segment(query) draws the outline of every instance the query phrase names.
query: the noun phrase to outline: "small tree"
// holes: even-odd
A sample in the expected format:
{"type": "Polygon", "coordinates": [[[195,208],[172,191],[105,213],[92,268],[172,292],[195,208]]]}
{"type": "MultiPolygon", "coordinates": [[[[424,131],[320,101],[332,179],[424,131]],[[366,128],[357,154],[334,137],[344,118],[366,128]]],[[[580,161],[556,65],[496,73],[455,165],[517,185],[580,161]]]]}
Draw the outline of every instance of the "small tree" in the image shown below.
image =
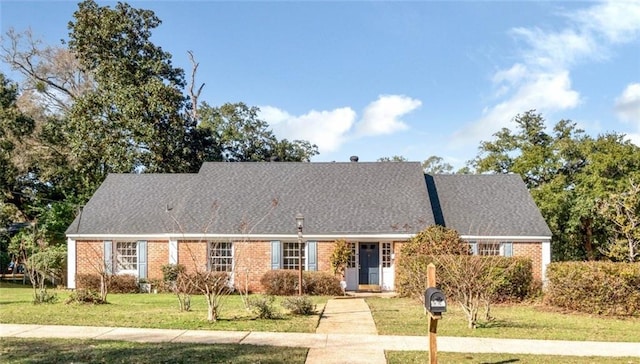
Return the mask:
{"type": "Polygon", "coordinates": [[[168,264],[162,266],[164,284],[175,294],[179,302],[179,309],[181,312],[186,311],[190,311],[190,303],[191,285],[189,280],[185,274],[185,266],[180,264],[168,264]]]}
{"type": "Polygon", "coordinates": [[[601,201],[599,205],[599,210],[603,217],[612,223],[612,233],[609,239],[609,245],[600,250],[604,255],[615,261],[624,261],[635,262],[640,258],[640,185],[632,181],[627,191],[617,194],[611,194],[608,199],[601,201]]]}
{"type": "Polygon", "coordinates": [[[424,305],[424,292],[428,286],[427,279],[427,267],[429,263],[434,262],[434,256],[439,255],[470,255],[469,245],[461,239],[458,233],[454,230],[435,225],[427,228],[402,245],[396,267],[396,285],[398,292],[401,296],[413,297],[419,299],[424,305]]]}
{"type": "Polygon", "coordinates": [[[330,258],[330,262],[332,269],[334,275],[339,276],[342,280],[344,277],[345,271],[351,258],[352,252],[350,244],[344,240],[340,239],[335,241],[333,250],[330,258]]]}
{"type": "Polygon", "coordinates": [[[52,295],[47,292],[46,279],[52,277],[60,277],[65,257],[65,249],[62,247],[50,246],[42,234],[33,226],[22,231],[12,238],[9,249],[11,253],[18,257],[19,261],[25,265],[25,271],[32,284],[34,292],[33,299],[33,303],[37,304],[44,303],[51,303],[56,300],[56,296],[52,295]]]}

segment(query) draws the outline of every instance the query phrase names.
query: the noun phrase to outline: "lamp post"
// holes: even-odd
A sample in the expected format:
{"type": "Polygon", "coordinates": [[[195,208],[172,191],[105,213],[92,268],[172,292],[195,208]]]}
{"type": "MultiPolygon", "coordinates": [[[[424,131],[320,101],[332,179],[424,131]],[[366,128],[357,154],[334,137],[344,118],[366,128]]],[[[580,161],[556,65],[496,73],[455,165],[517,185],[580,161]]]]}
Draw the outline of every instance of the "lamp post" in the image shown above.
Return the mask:
{"type": "Polygon", "coordinates": [[[295,218],[296,220],[298,239],[298,248],[299,252],[298,261],[298,296],[302,296],[303,293],[302,284],[303,281],[302,276],[303,267],[302,269],[302,252],[303,248],[302,243],[302,235],[304,220],[304,216],[300,213],[298,213],[295,218]]]}

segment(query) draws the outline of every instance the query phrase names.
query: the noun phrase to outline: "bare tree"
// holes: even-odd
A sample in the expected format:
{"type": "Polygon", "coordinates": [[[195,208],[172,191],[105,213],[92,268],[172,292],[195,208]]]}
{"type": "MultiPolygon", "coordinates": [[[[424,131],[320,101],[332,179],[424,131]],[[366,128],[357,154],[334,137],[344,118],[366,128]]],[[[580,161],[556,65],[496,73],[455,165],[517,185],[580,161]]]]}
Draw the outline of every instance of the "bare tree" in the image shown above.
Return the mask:
{"type": "MultiPolygon", "coordinates": [[[[184,271],[178,275],[187,289],[203,294],[207,303],[207,321],[212,322],[218,321],[224,298],[235,289],[232,284],[232,278],[236,275],[237,269],[235,262],[239,259],[237,254],[232,257],[233,264],[230,268],[226,265],[218,267],[217,262],[211,261],[206,251],[215,251],[219,248],[225,248],[227,242],[213,241],[202,238],[192,243],[186,242],[182,243],[189,257],[189,264],[184,271]]],[[[245,232],[245,242],[248,242],[248,237],[256,226],[264,221],[278,205],[278,200],[274,197],[267,212],[255,221],[243,220],[240,225],[240,229],[245,232]]],[[[217,220],[219,206],[215,201],[211,206],[211,213],[209,218],[201,228],[202,236],[206,236],[214,222],[217,220]]],[[[246,307],[248,307],[247,301],[249,272],[245,272],[246,281],[244,289],[239,289],[246,307]]],[[[183,234],[185,233],[184,226],[172,215],[170,216],[183,234]]]]}
{"type": "Polygon", "coordinates": [[[77,59],[69,49],[61,47],[54,47],[45,45],[39,40],[35,39],[30,29],[21,33],[11,29],[2,38],[0,58],[14,70],[22,74],[25,79],[22,83],[24,89],[23,94],[34,100],[40,101],[37,103],[49,113],[57,114],[69,111],[75,99],[82,95],[95,89],[96,85],[91,75],[83,71],[77,59]]]}

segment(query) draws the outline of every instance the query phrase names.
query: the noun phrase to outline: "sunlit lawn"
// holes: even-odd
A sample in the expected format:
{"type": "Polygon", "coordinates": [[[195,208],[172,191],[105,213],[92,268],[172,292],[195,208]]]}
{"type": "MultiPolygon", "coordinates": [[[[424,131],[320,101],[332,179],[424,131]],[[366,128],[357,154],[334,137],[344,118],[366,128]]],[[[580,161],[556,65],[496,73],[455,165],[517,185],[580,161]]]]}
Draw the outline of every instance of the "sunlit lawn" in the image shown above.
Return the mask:
{"type": "MultiPolygon", "coordinates": [[[[465,317],[461,309],[450,302],[448,310],[438,324],[438,336],[456,336],[561,340],[640,342],[640,317],[612,318],[573,313],[565,313],[555,312],[545,306],[527,305],[496,305],[492,307],[492,315],[496,319],[489,322],[481,322],[478,328],[474,330],[468,329],[465,317]]],[[[423,308],[418,301],[404,298],[367,298],[366,300],[372,312],[379,334],[386,335],[428,335],[428,321],[423,308]]]]}
{"type": "Polygon", "coordinates": [[[138,343],[119,341],[84,340],[3,338],[0,342],[0,361],[7,364],[24,363],[173,363],[304,363],[308,349],[304,348],[275,347],[232,344],[218,344],[214,345],[181,343],[138,343]]]}
{"type": "MultiPolygon", "coordinates": [[[[547,355],[504,354],[449,353],[445,352],[438,352],[438,361],[441,363],[482,363],[486,364],[491,363],[499,363],[538,364],[558,363],[567,364],[601,364],[618,363],[635,364],[640,363],[640,358],[618,357],[620,358],[602,357],[555,356],[547,355]]],[[[419,364],[428,363],[428,352],[406,351],[391,351],[386,353],[387,361],[390,364],[419,364]]]]}
{"type": "MultiPolygon", "coordinates": [[[[289,314],[281,305],[281,297],[276,298],[275,306],[281,315],[281,319],[269,320],[257,319],[255,314],[245,309],[239,295],[230,295],[223,299],[221,318],[215,323],[208,323],[207,318],[206,303],[202,295],[191,296],[192,311],[188,312],[179,312],[177,298],[171,294],[109,294],[107,299],[109,304],[99,305],[63,304],[70,292],[63,290],[51,290],[57,294],[59,299],[57,303],[36,305],[32,304],[32,289],[21,285],[8,284],[3,282],[0,286],[0,323],[65,325],[110,326],[152,328],[199,329],[250,331],[297,332],[315,332],[319,318],[319,314],[308,316],[298,316],[289,314]]],[[[328,297],[311,297],[318,305],[317,311],[320,312],[328,297]]]]}

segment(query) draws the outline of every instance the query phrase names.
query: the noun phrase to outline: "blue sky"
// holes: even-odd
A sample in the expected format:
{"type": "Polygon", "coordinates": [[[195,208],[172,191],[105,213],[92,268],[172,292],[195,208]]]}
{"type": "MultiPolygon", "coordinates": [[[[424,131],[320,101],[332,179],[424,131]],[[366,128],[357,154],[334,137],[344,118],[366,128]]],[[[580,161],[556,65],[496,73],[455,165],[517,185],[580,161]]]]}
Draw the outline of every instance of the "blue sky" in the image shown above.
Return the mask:
{"type": "MultiPolygon", "coordinates": [[[[200,64],[197,81],[206,84],[201,99],[213,105],[239,101],[262,108],[262,118],[269,122],[279,138],[308,140],[318,145],[321,153],[312,161],[348,161],[350,155],[358,155],[361,161],[372,161],[385,156],[400,155],[419,162],[435,154],[457,167],[476,156],[478,145],[503,127],[513,127],[512,117],[533,108],[544,114],[549,126],[562,119],[571,119],[592,135],[613,131],[625,133],[640,146],[640,1],[588,2],[497,2],[493,1],[429,2],[295,2],[131,1],[131,6],[153,10],[163,23],[153,34],[153,41],[174,56],[174,65],[190,70],[187,51],[192,50],[200,64]]],[[[52,45],[68,37],[67,24],[76,8],[76,1],[3,1],[0,5],[2,34],[12,27],[19,31],[31,28],[35,36],[52,45]]],[[[19,82],[19,77],[3,64],[0,69],[19,82]]],[[[102,5],[115,5],[111,2],[98,1],[102,5]]]]}

